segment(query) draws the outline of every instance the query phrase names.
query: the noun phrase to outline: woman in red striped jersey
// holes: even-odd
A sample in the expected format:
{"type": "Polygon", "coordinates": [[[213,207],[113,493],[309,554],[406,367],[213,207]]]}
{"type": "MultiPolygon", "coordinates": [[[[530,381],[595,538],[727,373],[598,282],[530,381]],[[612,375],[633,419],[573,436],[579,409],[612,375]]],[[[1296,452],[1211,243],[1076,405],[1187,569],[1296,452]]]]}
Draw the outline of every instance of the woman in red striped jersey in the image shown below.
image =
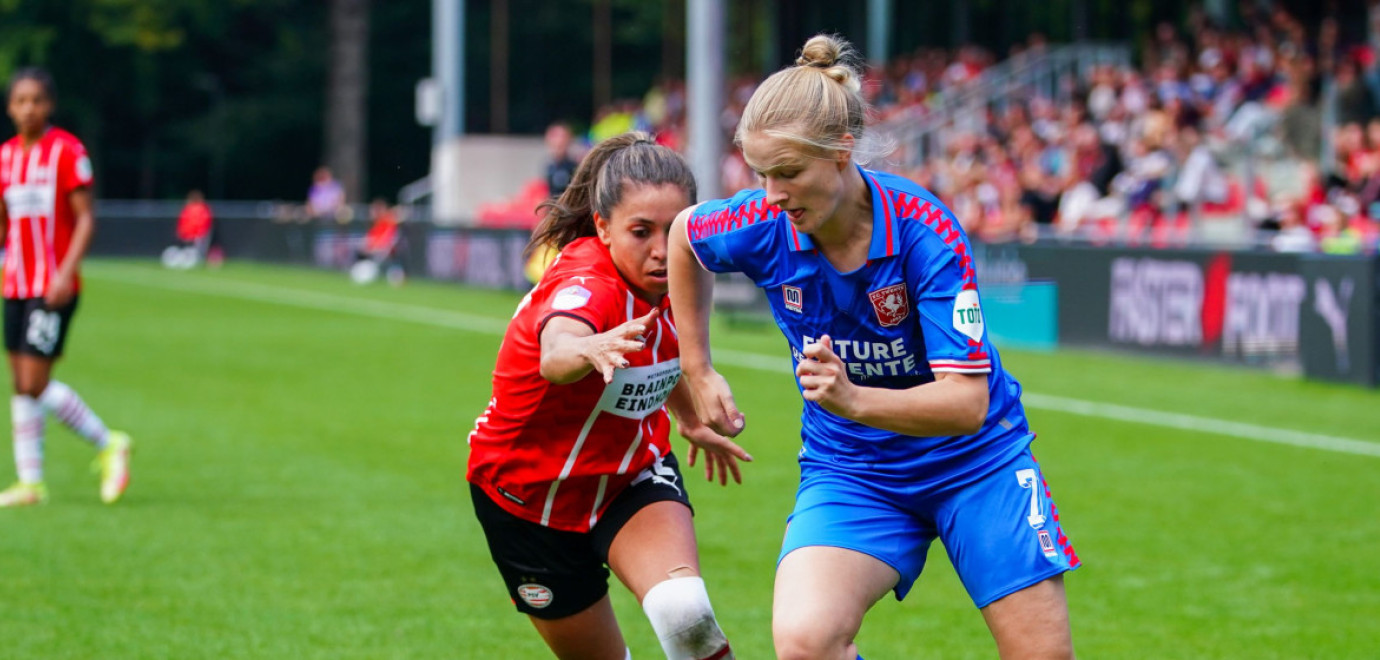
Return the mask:
{"type": "Polygon", "coordinates": [[[679,349],[666,298],[666,234],[676,214],[695,198],[695,181],[682,157],[639,132],[604,140],[587,155],[534,234],[528,251],[553,246],[560,253],[514,314],[499,350],[491,400],[470,435],[469,477],[473,505],[512,601],[532,622],[557,658],[622,660],[629,655],[607,594],[609,568],[639,600],[669,659],[731,659],[728,641],[717,623],[700,573],[690,506],[669,440],[670,412],[675,415],[681,435],[691,442],[690,463],[704,450],[707,478],[740,480],[737,460],[752,460],[739,446],[700,423],[680,378],[679,349]]]}
{"type": "Polygon", "coordinates": [[[129,435],[108,429],[69,385],[50,379],[54,363],[61,355],[81,290],[80,265],[94,231],[91,186],[93,179],[91,163],[81,142],[71,134],[48,123],[56,102],[52,78],[42,69],[28,68],[15,72],[7,89],[7,109],[18,133],[0,146],[0,225],[6,237],[3,272],[4,336],[13,378],[12,417],[18,482],[0,493],[0,508],[38,504],[46,501],[42,450],[46,412],[52,414],[98,448],[102,478],[100,492],[102,500],[111,504],[120,498],[128,482],[129,435]]]}

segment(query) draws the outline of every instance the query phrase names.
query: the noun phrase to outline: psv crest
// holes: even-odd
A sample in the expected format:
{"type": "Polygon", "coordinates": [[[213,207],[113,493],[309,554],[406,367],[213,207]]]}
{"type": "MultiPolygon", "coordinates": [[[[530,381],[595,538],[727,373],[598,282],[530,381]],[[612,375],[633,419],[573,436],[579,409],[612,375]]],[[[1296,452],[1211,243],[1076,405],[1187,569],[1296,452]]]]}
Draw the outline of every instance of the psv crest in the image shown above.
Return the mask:
{"type": "Polygon", "coordinates": [[[868,293],[869,299],[880,324],[885,327],[890,327],[898,325],[909,316],[909,307],[905,283],[898,283],[868,293]]]}
{"type": "Polygon", "coordinates": [[[517,587],[517,593],[522,600],[535,609],[541,609],[547,607],[553,599],[553,595],[550,589],[542,585],[527,583],[517,587]]]}

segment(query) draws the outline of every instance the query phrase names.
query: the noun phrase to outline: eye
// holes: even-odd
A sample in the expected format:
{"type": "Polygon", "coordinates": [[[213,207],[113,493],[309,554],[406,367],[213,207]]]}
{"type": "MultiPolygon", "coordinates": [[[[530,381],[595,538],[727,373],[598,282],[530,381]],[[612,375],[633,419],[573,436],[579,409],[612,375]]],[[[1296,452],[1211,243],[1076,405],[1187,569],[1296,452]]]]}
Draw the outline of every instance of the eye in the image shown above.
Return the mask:
{"type": "Polygon", "coordinates": [[[635,238],[644,239],[650,236],[650,232],[647,228],[639,226],[631,229],[630,232],[635,238]]]}
{"type": "Polygon", "coordinates": [[[778,176],[783,179],[790,180],[794,179],[800,174],[800,170],[790,170],[781,172],[778,176]]]}

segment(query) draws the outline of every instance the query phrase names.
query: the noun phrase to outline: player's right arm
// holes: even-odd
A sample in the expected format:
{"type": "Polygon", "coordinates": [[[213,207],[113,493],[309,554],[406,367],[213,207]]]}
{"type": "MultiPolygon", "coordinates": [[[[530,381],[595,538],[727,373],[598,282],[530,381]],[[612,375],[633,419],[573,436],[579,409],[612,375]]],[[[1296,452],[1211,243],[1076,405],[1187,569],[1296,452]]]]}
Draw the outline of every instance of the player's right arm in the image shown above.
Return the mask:
{"type": "Polygon", "coordinates": [[[712,482],[717,471],[721,485],[726,485],[730,473],[735,483],[742,483],[738,460],[752,462],[752,456],[727,437],[715,432],[699,420],[688,385],[683,379],[674,388],[666,400],[666,407],[675,419],[679,433],[690,443],[689,466],[695,466],[698,454],[703,450],[706,480],[712,482]]]}
{"type": "Polygon", "coordinates": [[[554,316],[543,326],[540,337],[541,353],[539,370],[542,377],[555,384],[568,384],[578,381],[593,371],[600,371],[606,384],[612,381],[614,369],[629,366],[624,354],[641,350],[645,347],[644,335],[660,311],[655,307],[648,315],[624,323],[606,332],[598,333],[584,321],[565,316],[554,316]]]}
{"type": "Polygon", "coordinates": [[[4,194],[6,190],[4,186],[0,184],[0,247],[7,247],[8,237],[8,223],[9,221],[7,209],[4,198],[4,194]]]}
{"type": "Polygon", "coordinates": [[[697,206],[693,206],[681,212],[672,224],[668,249],[668,274],[669,294],[677,329],[683,378],[691,391],[699,419],[716,433],[730,437],[738,435],[745,426],[745,418],[737,408],[727,381],[712,366],[709,343],[709,320],[712,307],[713,274],[701,266],[691,247],[688,235],[689,221],[697,206]]]}

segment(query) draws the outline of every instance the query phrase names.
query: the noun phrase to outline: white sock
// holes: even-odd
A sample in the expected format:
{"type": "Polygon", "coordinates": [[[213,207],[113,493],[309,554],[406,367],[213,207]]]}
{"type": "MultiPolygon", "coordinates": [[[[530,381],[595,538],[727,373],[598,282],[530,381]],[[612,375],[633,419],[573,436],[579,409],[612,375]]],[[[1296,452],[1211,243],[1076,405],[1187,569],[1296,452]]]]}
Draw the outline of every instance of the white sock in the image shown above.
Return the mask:
{"type": "Polygon", "coordinates": [[[37,400],[42,406],[75,432],[99,448],[104,448],[107,440],[108,430],[102,420],[91,410],[74,390],[60,381],[52,380],[37,400]]]}
{"type": "Polygon", "coordinates": [[[13,395],[12,400],[12,413],[14,452],[19,480],[24,483],[39,483],[43,481],[43,460],[44,414],[42,407],[33,397],[26,395],[13,395]]]}
{"type": "Polygon", "coordinates": [[[653,586],[643,597],[643,608],[669,660],[732,660],[733,656],[726,638],[714,617],[703,579],[699,577],[670,578],[653,586]]]}

